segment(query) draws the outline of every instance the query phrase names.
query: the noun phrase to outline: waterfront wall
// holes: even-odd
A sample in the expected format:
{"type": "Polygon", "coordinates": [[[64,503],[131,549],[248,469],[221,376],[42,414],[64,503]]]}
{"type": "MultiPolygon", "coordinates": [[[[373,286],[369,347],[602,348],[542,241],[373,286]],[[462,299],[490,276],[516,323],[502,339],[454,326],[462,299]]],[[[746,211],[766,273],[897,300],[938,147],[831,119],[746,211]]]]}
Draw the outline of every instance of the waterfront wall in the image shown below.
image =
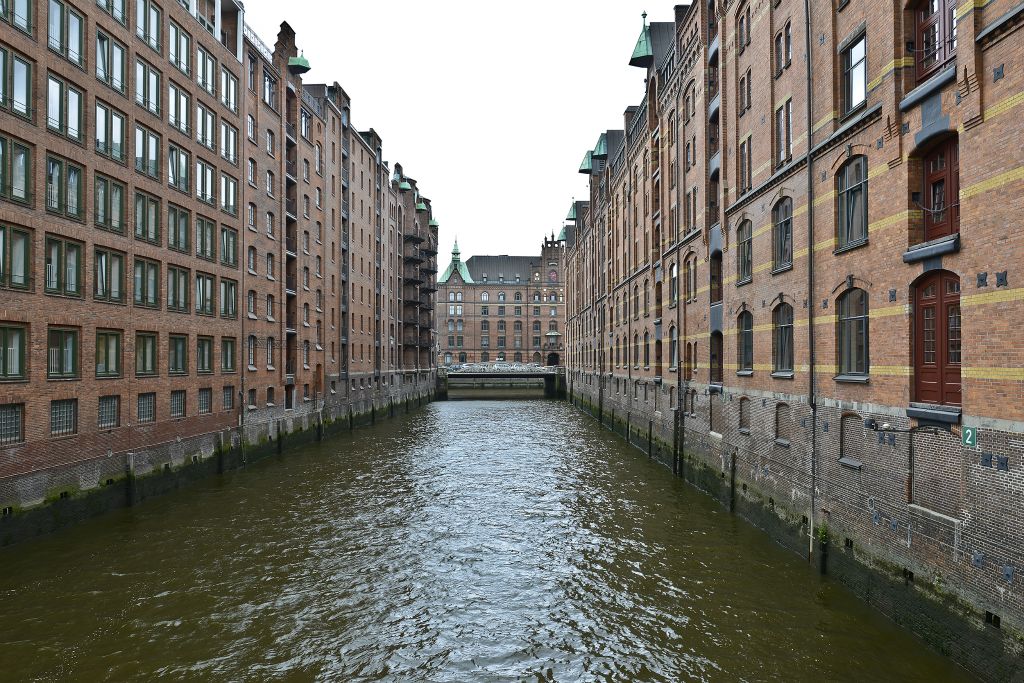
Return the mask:
{"type": "MultiPolygon", "coordinates": [[[[997,473],[961,452],[959,442],[949,433],[915,435],[917,483],[907,476],[907,434],[884,435],[884,443],[863,452],[874,461],[857,470],[838,463],[840,440],[878,436],[864,429],[862,415],[853,426],[838,406],[818,405],[816,430],[811,406],[792,397],[711,392],[707,386],[689,383],[680,402],[674,385],[630,381],[570,371],[568,399],[635,446],[764,531],[783,546],[802,555],[902,626],[909,628],[936,649],[985,680],[1021,680],[1024,674],[1021,604],[1016,589],[1020,579],[1006,557],[1020,548],[1016,530],[993,521],[995,510],[1020,509],[1005,497],[1019,495],[1022,483],[1005,471],[1001,483],[988,480],[997,473]],[[960,461],[964,478],[939,486],[937,465],[928,463],[938,458],[960,461]],[[897,505],[911,485],[918,503],[897,505]],[[953,516],[953,504],[963,504],[966,514],[953,516]]],[[[1013,435],[988,433],[985,450],[1006,447],[1013,435]]],[[[879,414],[873,417],[904,428],[898,417],[879,414]]]]}
{"type": "Polygon", "coordinates": [[[195,481],[243,467],[260,459],[337,435],[354,428],[405,413],[434,400],[438,390],[435,372],[406,375],[401,381],[378,388],[357,387],[345,395],[330,396],[319,405],[309,402],[298,409],[279,413],[262,413],[241,425],[218,428],[202,434],[178,437],[165,430],[165,439],[129,450],[108,449],[101,453],[85,451],[81,460],[0,479],[0,548],[53,531],[118,508],[135,505],[151,497],[175,490],[195,481]]]}

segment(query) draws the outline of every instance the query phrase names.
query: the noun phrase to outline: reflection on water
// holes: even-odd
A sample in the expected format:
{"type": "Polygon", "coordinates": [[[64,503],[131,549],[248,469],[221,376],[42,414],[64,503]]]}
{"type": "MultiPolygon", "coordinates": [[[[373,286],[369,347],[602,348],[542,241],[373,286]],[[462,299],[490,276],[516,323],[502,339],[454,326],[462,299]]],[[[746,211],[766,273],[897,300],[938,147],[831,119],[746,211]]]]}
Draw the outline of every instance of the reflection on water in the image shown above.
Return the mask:
{"type": "Polygon", "coordinates": [[[543,400],[434,403],[420,412],[297,452],[0,553],[0,678],[7,680],[116,680],[141,679],[402,681],[955,680],[964,675],[790,554],[565,404],[543,400]]]}

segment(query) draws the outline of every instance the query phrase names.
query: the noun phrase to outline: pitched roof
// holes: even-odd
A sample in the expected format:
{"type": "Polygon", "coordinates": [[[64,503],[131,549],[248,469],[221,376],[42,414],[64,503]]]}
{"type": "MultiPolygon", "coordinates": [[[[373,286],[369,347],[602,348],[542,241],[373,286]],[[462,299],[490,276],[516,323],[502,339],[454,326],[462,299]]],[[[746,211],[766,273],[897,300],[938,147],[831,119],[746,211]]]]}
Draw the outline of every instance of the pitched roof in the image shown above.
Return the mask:
{"type": "Polygon", "coordinates": [[[529,283],[534,265],[540,263],[540,256],[515,256],[502,255],[498,256],[471,256],[466,263],[474,282],[479,283],[483,282],[485,277],[488,283],[498,283],[502,277],[506,284],[515,283],[515,276],[519,275],[521,283],[529,283]]]}
{"type": "Polygon", "coordinates": [[[466,263],[461,262],[459,246],[456,239],[451,253],[452,259],[450,263],[444,272],[438,279],[438,284],[445,284],[454,274],[458,273],[458,275],[465,284],[473,284],[474,281],[468,269],[466,263]]]}

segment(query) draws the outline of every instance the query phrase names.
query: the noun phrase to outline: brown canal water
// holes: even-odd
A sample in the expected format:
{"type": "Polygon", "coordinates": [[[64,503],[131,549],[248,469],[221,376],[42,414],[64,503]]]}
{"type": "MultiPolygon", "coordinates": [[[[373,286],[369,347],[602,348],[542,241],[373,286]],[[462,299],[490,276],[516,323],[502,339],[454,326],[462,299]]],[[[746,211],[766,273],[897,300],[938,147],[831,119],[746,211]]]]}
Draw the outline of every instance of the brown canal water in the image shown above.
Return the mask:
{"type": "Polygon", "coordinates": [[[761,533],[564,403],[537,400],[435,403],[415,413],[296,452],[0,552],[0,680],[433,681],[963,681],[963,673],[761,533]]]}

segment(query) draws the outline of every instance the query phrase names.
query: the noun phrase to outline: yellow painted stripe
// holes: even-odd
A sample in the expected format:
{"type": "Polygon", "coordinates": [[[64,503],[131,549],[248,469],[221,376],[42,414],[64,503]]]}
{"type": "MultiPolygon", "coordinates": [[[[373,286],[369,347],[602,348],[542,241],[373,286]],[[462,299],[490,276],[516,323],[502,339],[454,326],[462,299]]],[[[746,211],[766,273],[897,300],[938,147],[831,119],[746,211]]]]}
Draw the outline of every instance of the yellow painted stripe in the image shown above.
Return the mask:
{"type": "Polygon", "coordinates": [[[902,68],[914,66],[914,57],[904,57],[892,60],[881,69],[879,75],[869,82],[867,86],[868,90],[872,90],[878,86],[885,77],[891,73],[897,68],[902,68]]]}
{"type": "Polygon", "coordinates": [[[837,116],[837,112],[833,110],[827,114],[821,119],[819,121],[815,122],[812,128],[812,132],[816,132],[820,129],[832,122],[837,116]]]}
{"type": "Polygon", "coordinates": [[[1000,101],[985,109],[984,114],[984,119],[986,122],[993,118],[1009,111],[1024,103],[1024,90],[1022,92],[1012,95],[1000,101]]]}
{"type": "Polygon", "coordinates": [[[1024,166],[1020,166],[1012,169],[960,190],[960,199],[962,201],[978,194],[998,188],[1009,183],[1024,179],[1024,166]]]}
{"type": "Polygon", "coordinates": [[[977,294],[961,296],[961,307],[967,307],[997,303],[1019,301],[1024,300],[1024,288],[1018,288],[1014,289],[1003,289],[977,294]]]}
{"type": "Polygon", "coordinates": [[[1001,381],[1024,381],[1024,367],[961,367],[961,377],[969,379],[981,379],[1001,381]]]}

